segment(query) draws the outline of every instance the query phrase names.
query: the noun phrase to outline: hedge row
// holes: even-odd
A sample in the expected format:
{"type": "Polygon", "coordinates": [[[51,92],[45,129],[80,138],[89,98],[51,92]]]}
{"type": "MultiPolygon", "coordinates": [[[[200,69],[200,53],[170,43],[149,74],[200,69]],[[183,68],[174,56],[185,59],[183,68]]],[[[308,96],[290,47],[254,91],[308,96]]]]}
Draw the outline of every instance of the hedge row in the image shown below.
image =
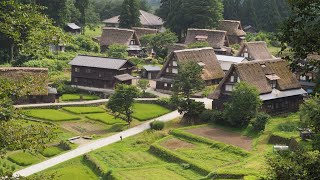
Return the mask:
{"type": "Polygon", "coordinates": [[[190,165],[190,168],[202,175],[208,175],[210,172],[210,170],[207,170],[207,169],[194,164],[193,163],[193,162],[183,157],[182,157],[176,153],[169,150],[163,147],[156,142],[157,143],[152,144],[150,147],[149,151],[156,156],[161,158],[169,162],[173,162],[179,164],[185,163],[190,165]]]}
{"type": "Polygon", "coordinates": [[[110,174],[111,176],[112,171],[111,169],[107,169],[101,166],[98,160],[94,157],[88,154],[86,154],[83,156],[86,163],[88,163],[89,167],[93,169],[94,172],[98,174],[98,175],[102,177],[102,180],[106,180],[109,179],[110,174]]]}
{"type": "Polygon", "coordinates": [[[231,153],[245,157],[249,155],[250,154],[249,152],[242,149],[241,148],[230,145],[225,144],[220,142],[217,142],[213,140],[200,136],[199,136],[192,134],[180,129],[176,129],[171,131],[171,134],[178,137],[189,140],[190,141],[197,142],[209,145],[213,148],[216,148],[221,150],[222,151],[230,152],[231,153]]]}
{"type": "Polygon", "coordinates": [[[272,144],[285,145],[289,145],[290,141],[290,138],[287,138],[276,135],[271,135],[269,139],[268,144],[272,144]]]}
{"type": "Polygon", "coordinates": [[[152,100],[137,100],[136,102],[140,103],[155,104],[162,106],[170,110],[175,110],[178,108],[176,107],[171,103],[169,98],[160,98],[162,99],[152,100]]]}
{"type": "Polygon", "coordinates": [[[107,103],[105,102],[98,102],[98,103],[82,104],[70,104],[60,105],[54,104],[49,106],[45,106],[41,107],[42,106],[36,107],[20,107],[16,109],[36,109],[34,108],[39,109],[61,109],[63,107],[75,107],[73,106],[82,107],[88,107],[97,106],[104,105],[107,103]]]}

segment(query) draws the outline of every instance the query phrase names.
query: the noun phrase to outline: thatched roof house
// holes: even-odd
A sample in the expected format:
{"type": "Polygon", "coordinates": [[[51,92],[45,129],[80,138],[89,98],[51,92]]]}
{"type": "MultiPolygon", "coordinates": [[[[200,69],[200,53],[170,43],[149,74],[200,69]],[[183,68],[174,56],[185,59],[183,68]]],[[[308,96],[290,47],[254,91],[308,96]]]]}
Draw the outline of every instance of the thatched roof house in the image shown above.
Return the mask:
{"type": "Polygon", "coordinates": [[[255,42],[247,42],[243,44],[236,55],[238,57],[244,57],[248,59],[249,60],[259,60],[272,59],[274,58],[270,52],[269,51],[266,42],[262,41],[257,41],[255,42]]]}
{"type": "Polygon", "coordinates": [[[230,69],[217,88],[213,94],[208,97],[214,100],[213,105],[216,107],[223,107],[223,103],[229,98],[232,91],[233,91],[234,87],[237,82],[245,82],[253,86],[258,90],[260,94],[260,98],[264,103],[263,108],[268,112],[272,113],[276,113],[284,111],[293,111],[298,110],[299,105],[302,101],[303,96],[306,92],[302,89],[300,84],[293,73],[290,71],[288,63],[286,61],[279,59],[269,59],[265,60],[259,60],[250,62],[246,62],[237,64],[233,64],[230,69]]]}
{"type": "Polygon", "coordinates": [[[240,21],[230,20],[223,20],[219,21],[219,24],[217,29],[225,31],[227,31],[227,35],[229,40],[230,45],[235,44],[242,44],[245,38],[246,33],[244,31],[242,28],[241,23],[240,21]]]}
{"type": "Polygon", "coordinates": [[[154,34],[158,33],[159,31],[160,30],[148,28],[134,27],[131,29],[135,30],[136,33],[139,39],[143,36],[145,35],[154,34]]]}
{"type": "Polygon", "coordinates": [[[23,84],[24,86],[19,91],[24,95],[47,95],[48,93],[48,69],[46,68],[40,68],[18,67],[2,67],[4,68],[0,68],[0,78],[2,79],[6,79],[12,82],[19,84],[23,84]]]}
{"type": "MultiPolygon", "coordinates": [[[[142,26],[142,27],[156,29],[161,30],[163,27],[164,22],[163,21],[161,18],[155,15],[142,10],[140,10],[140,22],[142,26]]],[[[110,18],[103,21],[106,25],[106,26],[111,27],[119,27],[119,16],[115,16],[115,17],[110,18]]]]}
{"type": "Polygon", "coordinates": [[[157,77],[157,89],[164,90],[170,90],[174,78],[178,72],[178,63],[185,63],[189,61],[194,61],[204,68],[203,69],[202,79],[206,81],[207,85],[216,84],[224,77],[224,73],[219,64],[213,48],[207,47],[209,48],[203,48],[189,49],[174,51],[169,55],[167,60],[161,70],[157,77]]]}
{"type": "Polygon", "coordinates": [[[227,53],[228,51],[229,43],[226,31],[215,30],[209,29],[199,29],[189,28],[187,32],[187,35],[185,40],[185,44],[187,45],[192,44],[196,42],[206,41],[209,43],[210,47],[214,48],[215,52],[218,54],[229,54],[227,53]]]}
{"type": "Polygon", "coordinates": [[[176,43],[175,44],[169,45],[168,48],[168,54],[170,54],[174,51],[187,49],[187,45],[186,44],[176,43]]]}

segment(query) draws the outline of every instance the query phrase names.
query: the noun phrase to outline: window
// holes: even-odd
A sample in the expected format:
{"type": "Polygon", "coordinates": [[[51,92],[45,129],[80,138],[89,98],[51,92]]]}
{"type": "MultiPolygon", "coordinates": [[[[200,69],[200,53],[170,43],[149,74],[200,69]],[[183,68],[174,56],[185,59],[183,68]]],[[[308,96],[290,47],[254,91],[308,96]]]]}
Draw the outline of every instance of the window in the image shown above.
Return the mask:
{"type": "Polygon", "coordinates": [[[169,72],[169,68],[166,68],[166,72],[169,72]]]}
{"type": "Polygon", "coordinates": [[[173,84],[171,84],[170,86],[172,89],[173,85],[173,84]]]}
{"type": "Polygon", "coordinates": [[[301,74],[300,79],[300,80],[305,81],[306,81],[306,76],[302,76],[301,74]]]}
{"type": "Polygon", "coordinates": [[[164,83],[164,87],[167,87],[169,85],[166,83],[164,83]]]}
{"type": "Polygon", "coordinates": [[[172,64],[172,66],[177,66],[177,61],[173,61],[172,64]]]}
{"type": "Polygon", "coordinates": [[[248,52],[245,52],[244,55],[245,58],[248,58],[249,56],[248,52]]]}
{"type": "Polygon", "coordinates": [[[80,68],[76,68],[78,67],[74,68],[75,73],[76,72],[80,72],[80,68]]]}
{"type": "Polygon", "coordinates": [[[172,73],[174,74],[178,74],[178,69],[172,69],[172,73]]]}
{"type": "Polygon", "coordinates": [[[237,78],[237,82],[239,83],[240,82],[240,78],[238,76],[237,78]]]}
{"type": "Polygon", "coordinates": [[[226,85],[225,88],[226,91],[229,92],[233,91],[233,86],[231,85],[226,85]]]}
{"type": "Polygon", "coordinates": [[[98,73],[100,74],[97,76],[102,77],[102,73],[98,73]]]}
{"type": "Polygon", "coordinates": [[[90,69],[86,69],[86,73],[91,73],[91,69],[89,68],[90,69]]]}
{"type": "Polygon", "coordinates": [[[135,40],[131,40],[130,43],[130,45],[135,45],[135,40]]]}
{"type": "Polygon", "coordinates": [[[271,82],[271,88],[274,89],[276,88],[277,82],[276,80],[271,80],[270,84],[271,82]]]}
{"type": "Polygon", "coordinates": [[[235,82],[235,77],[232,75],[230,78],[230,82],[235,82]]]}

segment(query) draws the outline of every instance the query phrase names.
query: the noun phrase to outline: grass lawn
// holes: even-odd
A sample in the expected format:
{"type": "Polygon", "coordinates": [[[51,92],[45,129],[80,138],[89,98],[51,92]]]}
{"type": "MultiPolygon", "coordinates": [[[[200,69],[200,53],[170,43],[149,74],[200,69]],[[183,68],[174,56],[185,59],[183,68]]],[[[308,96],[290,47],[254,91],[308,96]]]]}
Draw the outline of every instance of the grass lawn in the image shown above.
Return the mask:
{"type": "Polygon", "coordinates": [[[85,35],[91,37],[97,37],[102,35],[102,31],[101,27],[105,26],[103,25],[105,24],[99,24],[99,25],[98,27],[94,27],[94,29],[90,29],[89,27],[85,27],[85,35]]]}
{"type": "Polygon", "coordinates": [[[100,97],[95,95],[82,94],[68,94],[63,94],[61,98],[62,101],[80,101],[80,99],[81,101],[80,96],[82,95],[82,99],[83,98],[82,100],[94,100],[100,99],[100,97]]]}
{"type": "Polygon", "coordinates": [[[133,107],[134,109],[134,113],[131,115],[135,118],[141,121],[144,121],[152,119],[168,113],[170,112],[170,110],[166,108],[156,104],[151,104],[135,103],[133,107]]]}
{"type": "Polygon", "coordinates": [[[299,125],[300,118],[298,113],[294,113],[296,114],[292,114],[286,117],[275,117],[270,120],[267,125],[266,128],[265,132],[267,133],[268,132],[273,134],[276,135],[287,138],[295,137],[299,137],[300,134],[297,128],[299,125]]]}
{"type": "Polygon", "coordinates": [[[76,158],[58,165],[53,167],[49,169],[44,172],[40,173],[41,174],[43,173],[47,175],[54,174],[55,176],[54,180],[95,180],[99,179],[95,173],[91,170],[83,160],[82,157],[77,157],[79,158],[76,158]]]}
{"type": "Polygon", "coordinates": [[[46,157],[52,157],[59,154],[63,152],[63,150],[58,147],[54,146],[50,147],[49,147],[45,149],[41,152],[42,155],[46,157]]]}
{"type": "Polygon", "coordinates": [[[21,166],[26,166],[39,162],[40,160],[36,157],[29,153],[22,152],[19,152],[15,153],[8,155],[8,160],[9,160],[21,166]]]}
{"type": "Polygon", "coordinates": [[[79,120],[80,118],[80,117],[75,115],[64,112],[60,110],[48,109],[32,109],[28,110],[23,110],[23,113],[28,116],[34,118],[46,120],[55,121],[62,121],[75,120],[79,120]]]}
{"type": "Polygon", "coordinates": [[[98,107],[63,107],[62,109],[69,112],[77,114],[84,114],[99,113],[104,113],[105,111],[105,110],[98,107]]]}
{"type": "Polygon", "coordinates": [[[95,114],[88,114],[87,113],[86,118],[93,120],[98,121],[105,123],[109,125],[118,124],[125,124],[127,123],[123,120],[118,118],[116,119],[115,120],[114,116],[111,115],[106,113],[99,113],[95,114]]]}

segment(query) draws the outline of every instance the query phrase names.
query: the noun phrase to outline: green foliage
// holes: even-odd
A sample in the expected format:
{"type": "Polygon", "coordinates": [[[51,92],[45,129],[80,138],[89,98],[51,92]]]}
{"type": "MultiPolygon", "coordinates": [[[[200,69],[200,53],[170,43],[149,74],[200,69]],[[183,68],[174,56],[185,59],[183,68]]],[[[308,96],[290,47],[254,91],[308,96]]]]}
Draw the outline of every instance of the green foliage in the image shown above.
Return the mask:
{"type": "Polygon", "coordinates": [[[219,124],[221,125],[226,124],[226,121],[224,117],[223,111],[213,110],[206,110],[202,112],[200,116],[200,120],[204,122],[214,123],[215,124],[219,124]]]}
{"type": "Polygon", "coordinates": [[[118,44],[113,44],[108,47],[108,56],[112,58],[125,59],[128,57],[127,46],[118,44]]]}
{"type": "Polygon", "coordinates": [[[165,125],[164,122],[160,121],[154,121],[150,123],[150,125],[151,129],[156,130],[162,130],[163,129],[165,125]]]}
{"type": "Polygon", "coordinates": [[[39,6],[27,4],[28,5],[17,3],[12,0],[6,1],[1,1],[0,6],[0,27],[2,27],[0,30],[0,44],[2,44],[0,48],[4,50],[9,55],[6,57],[7,63],[15,59],[13,58],[19,56],[36,57],[41,56],[49,53],[49,48],[43,48],[44,46],[48,47],[50,43],[57,44],[68,39],[65,34],[63,34],[62,30],[52,25],[52,20],[45,16],[39,11],[43,10],[39,6]]]}
{"type": "Polygon", "coordinates": [[[320,133],[320,95],[314,95],[316,96],[312,97],[306,101],[301,105],[300,110],[301,120],[302,124],[303,124],[307,126],[313,130],[313,132],[318,133],[320,133]]]}
{"type": "Polygon", "coordinates": [[[86,10],[88,9],[89,5],[89,0],[75,0],[75,4],[74,5],[79,11],[81,15],[79,21],[79,22],[82,27],[81,30],[82,28],[82,34],[84,34],[84,28],[87,22],[86,19],[87,21],[86,16],[86,10]]]}
{"type": "Polygon", "coordinates": [[[69,67],[68,62],[61,61],[52,59],[44,59],[40,60],[33,60],[26,62],[22,64],[25,67],[31,67],[48,68],[50,72],[54,71],[62,71],[64,67],[65,68],[69,67]]]}
{"type": "Polygon", "coordinates": [[[147,89],[150,87],[149,80],[144,79],[140,79],[138,82],[138,84],[137,84],[139,88],[143,91],[143,94],[145,94],[147,89]]]}
{"type": "Polygon", "coordinates": [[[149,120],[154,118],[159,117],[170,112],[170,110],[157,104],[141,103],[134,103],[133,106],[133,110],[132,117],[133,117],[141,121],[144,121],[149,120]]]}
{"type": "Polygon", "coordinates": [[[105,123],[109,125],[118,124],[122,124],[125,122],[122,119],[118,118],[114,118],[113,116],[106,113],[97,113],[95,114],[88,114],[85,116],[89,119],[99,121],[105,123]]]}
{"type": "Polygon", "coordinates": [[[58,147],[59,148],[65,151],[71,150],[71,145],[69,144],[70,143],[64,140],[63,140],[59,142],[58,147]]]}
{"type": "Polygon", "coordinates": [[[121,12],[119,18],[119,27],[123,28],[127,28],[131,29],[133,27],[137,27],[141,26],[140,19],[140,15],[138,1],[136,0],[124,0],[122,5],[121,12]]]}
{"type": "Polygon", "coordinates": [[[74,37],[73,42],[68,44],[66,47],[66,51],[70,51],[74,52],[81,51],[93,52],[97,53],[100,52],[100,45],[92,40],[92,38],[82,35],[78,35],[74,37]]]}
{"type": "Polygon", "coordinates": [[[262,104],[262,103],[259,97],[259,93],[257,89],[254,87],[247,84],[243,82],[241,82],[236,85],[234,90],[232,91],[231,98],[226,104],[225,102],[225,116],[230,125],[238,127],[246,127],[249,123],[252,118],[256,117],[257,114],[262,104]]]}
{"type": "Polygon", "coordinates": [[[279,124],[278,127],[279,130],[285,132],[292,132],[296,130],[297,126],[297,124],[292,122],[287,121],[287,122],[279,124]]]}
{"type": "Polygon", "coordinates": [[[105,111],[105,110],[98,107],[63,107],[62,109],[69,112],[77,114],[85,114],[100,113],[104,113],[105,111]]]}
{"type": "Polygon", "coordinates": [[[267,159],[268,170],[267,179],[285,179],[289,180],[302,179],[317,179],[320,172],[318,167],[320,163],[320,156],[318,151],[312,151],[308,152],[300,151],[295,152],[288,151],[284,152],[280,152],[273,155],[269,155],[267,159]]]}
{"type": "Polygon", "coordinates": [[[62,121],[79,120],[80,118],[80,117],[75,115],[69,114],[59,110],[49,109],[31,109],[29,110],[23,110],[23,113],[27,116],[38,119],[40,119],[52,121],[62,121]]]}
{"type": "Polygon", "coordinates": [[[64,101],[80,101],[81,99],[82,96],[82,100],[95,100],[100,99],[100,97],[95,95],[83,94],[63,94],[61,98],[63,102],[64,101]]]}
{"type": "Polygon", "coordinates": [[[258,131],[256,132],[262,131],[266,130],[265,129],[266,124],[270,118],[270,116],[268,114],[260,112],[260,114],[259,112],[253,121],[252,124],[253,130],[258,131]]]}
{"type": "Polygon", "coordinates": [[[318,0],[302,1],[301,0],[297,1],[289,0],[290,7],[292,12],[289,18],[285,21],[281,27],[281,32],[279,38],[282,44],[282,52],[289,48],[293,53],[293,57],[287,56],[286,59],[289,60],[292,69],[296,70],[300,70],[303,72],[310,72],[317,69],[320,65],[320,61],[311,58],[310,60],[306,61],[306,65],[300,66],[300,60],[306,58],[310,54],[316,53],[320,54],[320,33],[318,29],[320,28],[320,19],[318,18],[320,15],[320,3],[318,0]]]}
{"type": "Polygon", "coordinates": [[[147,47],[154,50],[156,52],[156,56],[161,58],[165,58],[167,56],[168,52],[168,46],[178,41],[177,36],[173,33],[171,31],[167,30],[167,31],[161,33],[145,35],[141,37],[140,41],[142,46],[147,47]]]}
{"type": "Polygon", "coordinates": [[[52,157],[59,154],[63,152],[63,150],[58,147],[54,146],[46,148],[42,151],[41,150],[41,154],[46,157],[52,157]]]}
{"type": "Polygon", "coordinates": [[[126,116],[126,117],[125,121],[128,123],[129,127],[132,120],[134,98],[138,96],[139,92],[137,88],[136,87],[124,84],[118,84],[115,90],[115,92],[110,98],[107,104],[107,108],[109,108],[114,114],[115,112],[115,117],[119,117],[122,114],[126,116]]]}
{"type": "Polygon", "coordinates": [[[187,48],[190,49],[197,48],[210,47],[209,43],[206,41],[198,41],[193,43],[188,45],[187,48]]]}
{"type": "Polygon", "coordinates": [[[95,172],[100,176],[101,176],[103,180],[108,178],[108,177],[112,172],[112,170],[102,165],[101,164],[98,159],[97,159],[93,156],[89,154],[85,154],[83,157],[84,159],[94,171],[95,172]]]}
{"type": "Polygon", "coordinates": [[[188,28],[213,28],[217,26],[218,20],[222,20],[223,7],[223,3],[219,0],[178,0],[174,1],[166,0],[162,0],[161,5],[159,10],[157,10],[157,14],[165,21],[165,26],[176,34],[177,34],[180,41],[182,36],[184,36],[188,28]],[[197,6],[194,5],[197,4],[197,6]]]}
{"type": "Polygon", "coordinates": [[[13,162],[21,166],[26,166],[39,162],[39,159],[29,153],[21,152],[17,152],[19,153],[16,153],[8,155],[8,159],[13,162]]]}

